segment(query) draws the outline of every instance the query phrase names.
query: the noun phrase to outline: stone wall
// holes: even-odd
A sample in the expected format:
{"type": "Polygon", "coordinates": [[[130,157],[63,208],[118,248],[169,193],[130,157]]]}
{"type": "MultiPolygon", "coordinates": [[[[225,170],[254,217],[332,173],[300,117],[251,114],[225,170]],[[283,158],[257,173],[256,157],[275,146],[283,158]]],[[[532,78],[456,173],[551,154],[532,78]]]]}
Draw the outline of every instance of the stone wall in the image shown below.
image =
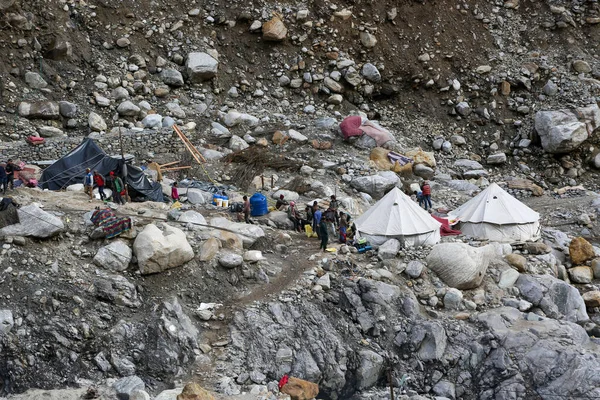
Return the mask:
{"type": "MultiPolygon", "coordinates": [[[[57,160],[78,146],[85,137],[65,137],[63,138],[50,138],[42,145],[30,145],[24,141],[8,142],[0,142],[0,162],[5,162],[8,158],[19,159],[28,163],[49,160],[57,160]]],[[[149,153],[153,153],[155,156],[166,153],[177,153],[185,151],[185,146],[171,129],[167,129],[160,131],[153,130],[133,131],[124,131],[122,135],[124,153],[134,154],[138,161],[149,159],[149,153]]],[[[90,135],[107,154],[111,155],[120,154],[119,135],[114,133],[100,135],[96,134],[90,135]]]]}

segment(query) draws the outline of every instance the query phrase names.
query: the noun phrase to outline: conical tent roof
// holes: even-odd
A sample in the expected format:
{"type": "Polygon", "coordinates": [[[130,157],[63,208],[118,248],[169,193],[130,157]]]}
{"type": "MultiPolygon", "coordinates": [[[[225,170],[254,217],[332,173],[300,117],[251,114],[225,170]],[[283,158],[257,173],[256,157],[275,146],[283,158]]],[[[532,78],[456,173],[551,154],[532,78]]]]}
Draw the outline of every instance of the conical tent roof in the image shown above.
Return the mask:
{"type": "Polygon", "coordinates": [[[528,207],[505,191],[494,182],[490,186],[469,201],[450,213],[450,215],[457,218],[463,223],[467,222],[474,223],[488,223],[500,225],[533,223],[539,221],[539,214],[528,207]]]}
{"type": "Polygon", "coordinates": [[[398,188],[394,188],[355,221],[358,232],[364,233],[372,235],[391,236],[405,236],[421,234],[435,231],[440,229],[441,224],[433,218],[398,188]]]}

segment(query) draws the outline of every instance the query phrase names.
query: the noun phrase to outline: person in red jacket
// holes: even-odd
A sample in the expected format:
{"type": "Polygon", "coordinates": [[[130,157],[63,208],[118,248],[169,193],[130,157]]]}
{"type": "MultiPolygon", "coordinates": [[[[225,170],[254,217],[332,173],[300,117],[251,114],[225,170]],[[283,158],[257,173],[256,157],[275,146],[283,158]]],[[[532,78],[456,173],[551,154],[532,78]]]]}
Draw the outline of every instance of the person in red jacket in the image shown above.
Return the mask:
{"type": "Polygon", "coordinates": [[[106,198],[104,191],[105,182],[103,176],[98,173],[98,171],[94,171],[93,180],[94,180],[94,184],[97,186],[101,201],[104,201],[106,198]]]}
{"type": "Polygon", "coordinates": [[[421,186],[421,190],[425,207],[425,211],[432,208],[431,195],[431,189],[430,185],[428,181],[424,181],[422,185],[421,186]]]}

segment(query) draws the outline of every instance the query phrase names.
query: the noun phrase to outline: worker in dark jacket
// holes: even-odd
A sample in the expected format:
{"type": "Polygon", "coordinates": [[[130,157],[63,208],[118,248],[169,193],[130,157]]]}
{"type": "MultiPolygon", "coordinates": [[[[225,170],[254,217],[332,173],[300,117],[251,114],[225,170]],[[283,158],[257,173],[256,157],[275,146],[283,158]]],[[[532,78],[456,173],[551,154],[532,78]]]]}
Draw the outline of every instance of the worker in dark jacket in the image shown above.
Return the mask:
{"type": "Polygon", "coordinates": [[[0,165],[0,188],[4,194],[5,192],[6,194],[7,184],[7,174],[4,166],[0,165]]]}
{"type": "Polygon", "coordinates": [[[328,233],[328,225],[326,220],[324,216],[320,221],[319,226],[319,236],[321,240],[320,248],[321,252],[325,251],[327,247],[329,234],[328,233]]]}
{"type": "Polygon", "coordinates": [[[12,159],[8,159],[5,169],[7,176],[7,182],[11,189],[11,190],[14,189],[14,172],[19,170],[20,172],[21,168],[14,164],[12,159]]]}

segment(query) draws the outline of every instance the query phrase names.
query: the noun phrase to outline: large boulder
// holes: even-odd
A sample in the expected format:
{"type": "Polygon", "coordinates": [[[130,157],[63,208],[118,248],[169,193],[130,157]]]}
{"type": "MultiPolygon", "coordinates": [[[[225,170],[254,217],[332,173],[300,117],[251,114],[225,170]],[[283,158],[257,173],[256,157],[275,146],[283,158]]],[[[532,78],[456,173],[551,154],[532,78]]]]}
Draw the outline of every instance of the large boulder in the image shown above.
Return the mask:
{"type": "Polygon", "coordinates": [[[39,238],[47,238],[56,235],[64,230],[64,225],[61,219],[49,213],[44,211],[32,203],[31,205],[20,207],[17,211],[20,223],[10,225],[0,229],[0,237],[13,236],[19,236],[39,238]]]}
{"type": "Polygon", "coordinates": [[[197,226],[207,225],[207,223],[203,215],[196,211],[192,210],[188,210],[183,213],[178,219],[179,222],[192,224],[193,225],[199,225],[197,226]]]}
{"type": "Polygon", "coordinates": [[[576,149],[591,135],[600,124],[600,110],[597,104],[575,109],[566,109],[551,111],[538,111],[535,115],[535,129],[541,140],[541,144],[544,150],[549,153],[567,153],[576,149]]]}
{"type": "Polygon", "coordinates": [[[218,69],[218,61],[209,54],[202,52],[193,52],[188,54],[186,69],[187,79],[192,83],[197,83],[214,78],[216,76],[218,69]]]}
{"type": "Polygon", "coordinates": [[[21,117],[32,119],[43,119],[47,120],[58,119],[60,118],[60,109],[58,103],[53,101],[46,101],[28,102],[24,101],[19,104],[18,108],[18,112],[21,117]]]}
{"type": "Polygon", "coordinates": [[[211,203],[213,195],[211,193],[200,190],[202,189],[193,188],[189,188],[184,192],[180,190],[180,194],[185,195],[190,203],[194,205],[198,204],[202,204],[211,203]]]}
{"type": "Polygon", "coordinates": [[[549,275],[540,275],[536,276],[521,274],[515,285],[519,290],[523,298],[541,309],[548,317],[556,319],[563,319],[572,322],[584,322],[589,320],[584,301],[576,288],[561,280],[559,280],[549,275]]]}
{"type": "Polygon", "coordinates": [[[118,107],[117,106],[117,111],[120,116],[125,116],[132,117],[136,116],[140,113],[141,109],[136,105],[132,102],[128,100],[124,101],[125,102],[120,103],[118,107]]]}
{"type": "Polygon", "coordinates": [[[145,385],[142,379],[137,376],[133,375],[122,378],[116,381],[113,385],[113,387],[119,400],[130,400],[131,396],[134,391],[141,390],[145,390],[145,385]]]}
{"type": "Polygon", "coordinates": [[[121,240],[116,240],[108,245],[100,248],[96,254],[93,260],[95,264],[112,271],[122,271],[126,270],[132,258],[132,251],[128,244],[121,240]]]}
{"type": "Polygon", "coordinates": [[[216,228],[223,228],[238,235],[242,239],[244,247],[249,247],[253,245],[256,240],[262,237],[265,237],[265,233],[262,228],[256,225],[251,224],[239,223],[231,221],[226,218],[220,217],[216,217],[210,219],[210,225],[216,228]]]}
{"type": "Polygon", "coordinates": [[[288,217],[287,212],[281,211],[273,211],[268,214],[269,220],[273,222],[279,229],[285,229],[294,230],[294,223],[288,217]]]}
{"type": "Polygon", "coordinates": [[[448,286],[459,289],[472,289],[477,287],[481,284],[490,261],[495,255],[494,247],[490,245],[478,248],[473,247],[463,243],[442,243],[434,246],[426,259],[428,268],[435,272],[448,286]]]}
{"type": "Polygon", "coordinates": [[[584,263],[594,258],[595,258],[595,252],[593,246],[585,239],[581,237],[577,237],[572,240],[569,246],[569,253],[571,260],[574,265],[579,265],[584,263]]]}
{"type": "Polygon", "coordinates": [[[137,237],[134,243],[133,249],[138,261],[141,274],[151,274],[177,267],[193,259],[194,255],[193,249],[188,242],[185,233],[180,229],[164,224],[162,226],[162,230],[154,224],[149,224],[144,229],[137,237]]]}
{"type": "Polygon", "coordinates": [[[289,202],[290,201],[297,201],[299,198],[299,194],[296,192],[288,190],[280,189],[273,193],[271,196],[273,199],[278,200],[282,194],[284,196],[284,200],[289,202]]]}
{"type": "Polygon", "coordinates": [[[88,124],[89,126],[92,131],[99,132],[106,131],[108,127],[104,119],[98,114],[94,112],[90,112],[88,116],[88,124]]]}
{"type": "Polygon", "coordinates": [[[392,171],[382,171],[376,175],[355,177],[350,183],[351,186],[361,192],[366,193],[374,197],[379,198],[386,194],[390,190],[400,181],[399,177],[392,171]]]}

